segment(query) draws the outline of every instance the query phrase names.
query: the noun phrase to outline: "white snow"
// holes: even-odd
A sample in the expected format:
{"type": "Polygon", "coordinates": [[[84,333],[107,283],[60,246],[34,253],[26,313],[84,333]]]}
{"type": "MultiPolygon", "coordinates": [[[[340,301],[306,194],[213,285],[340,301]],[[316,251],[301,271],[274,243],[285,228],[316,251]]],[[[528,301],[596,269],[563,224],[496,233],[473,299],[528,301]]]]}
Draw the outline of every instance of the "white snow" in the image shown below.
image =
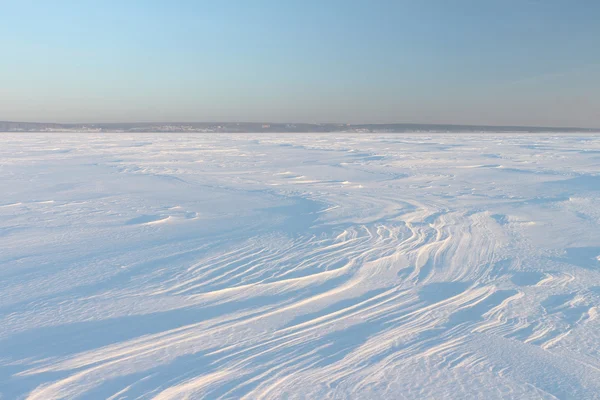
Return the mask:
{"type": "Polygon", "coordinates": [[[596,399],[600,387],[600,136],[543,134],[192,134],[2,133],[0,143],[0,398],[38,399],[331,398],[384,399],[467,398],[504,399],[596,399]]]}

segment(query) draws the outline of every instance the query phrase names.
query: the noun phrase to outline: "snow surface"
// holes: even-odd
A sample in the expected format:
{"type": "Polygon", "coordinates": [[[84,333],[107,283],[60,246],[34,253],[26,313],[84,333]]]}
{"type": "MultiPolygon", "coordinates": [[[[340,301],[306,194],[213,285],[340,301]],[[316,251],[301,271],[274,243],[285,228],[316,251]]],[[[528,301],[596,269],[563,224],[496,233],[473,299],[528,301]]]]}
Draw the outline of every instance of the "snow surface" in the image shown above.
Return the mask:
{"type": "Polygon", "coordinates": [[[422,134],[112,134],[4,133],[0,139],[0,397],[40,399],[232,398],[265,399],[294,398],[371,398],[600,399],[600,137],[592,135],[422,134]]]}

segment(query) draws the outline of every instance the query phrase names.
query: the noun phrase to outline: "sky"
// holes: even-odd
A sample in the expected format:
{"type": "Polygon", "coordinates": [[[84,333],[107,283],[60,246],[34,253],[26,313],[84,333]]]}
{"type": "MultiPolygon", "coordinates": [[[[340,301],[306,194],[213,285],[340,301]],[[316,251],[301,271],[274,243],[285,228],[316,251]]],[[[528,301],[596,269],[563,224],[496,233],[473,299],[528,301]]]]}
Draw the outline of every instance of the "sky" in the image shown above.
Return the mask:
{"type": "Polygon", "coordinates": [[[594,0],[413,0],[409,1],[357,0],[217,0],[213,1],[191,0],[93,0],[0,0],[0,120],[50,122],[163,122],[243,121],[248,122],[432,123],[600,127],[600,1],[594,0]]]}

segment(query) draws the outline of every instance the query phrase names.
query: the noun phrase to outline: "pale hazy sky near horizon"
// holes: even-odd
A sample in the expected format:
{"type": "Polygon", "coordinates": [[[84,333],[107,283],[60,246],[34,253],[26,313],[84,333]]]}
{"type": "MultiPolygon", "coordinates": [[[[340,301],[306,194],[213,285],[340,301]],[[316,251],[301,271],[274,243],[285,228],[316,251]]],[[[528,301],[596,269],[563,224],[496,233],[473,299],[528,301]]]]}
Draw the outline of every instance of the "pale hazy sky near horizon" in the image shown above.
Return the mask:
{"type": "Polygon", "coordinates": [[[0,0],[0,120],[62,122],[232,121],[386,123],[397,122],[600,127],[600,0],[561,0],[353,1],[349,0],[261,1],[180,1],[0,0]]]}

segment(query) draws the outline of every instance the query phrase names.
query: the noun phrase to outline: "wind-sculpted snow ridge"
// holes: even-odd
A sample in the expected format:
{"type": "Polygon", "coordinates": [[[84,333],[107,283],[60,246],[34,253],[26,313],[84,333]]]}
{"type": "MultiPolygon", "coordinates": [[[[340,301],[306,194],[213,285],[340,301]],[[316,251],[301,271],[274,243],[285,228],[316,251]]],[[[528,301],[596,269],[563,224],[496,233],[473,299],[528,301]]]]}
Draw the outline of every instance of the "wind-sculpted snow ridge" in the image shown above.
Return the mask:
{"type": "Polygon", "coordinates": [[[592,135],[419,134],[230,134],[226,135],[158,134],[0,134],[0,398],[55,399],[346,399],[466,399],[600,399],[600,137],[592,135]]]}

